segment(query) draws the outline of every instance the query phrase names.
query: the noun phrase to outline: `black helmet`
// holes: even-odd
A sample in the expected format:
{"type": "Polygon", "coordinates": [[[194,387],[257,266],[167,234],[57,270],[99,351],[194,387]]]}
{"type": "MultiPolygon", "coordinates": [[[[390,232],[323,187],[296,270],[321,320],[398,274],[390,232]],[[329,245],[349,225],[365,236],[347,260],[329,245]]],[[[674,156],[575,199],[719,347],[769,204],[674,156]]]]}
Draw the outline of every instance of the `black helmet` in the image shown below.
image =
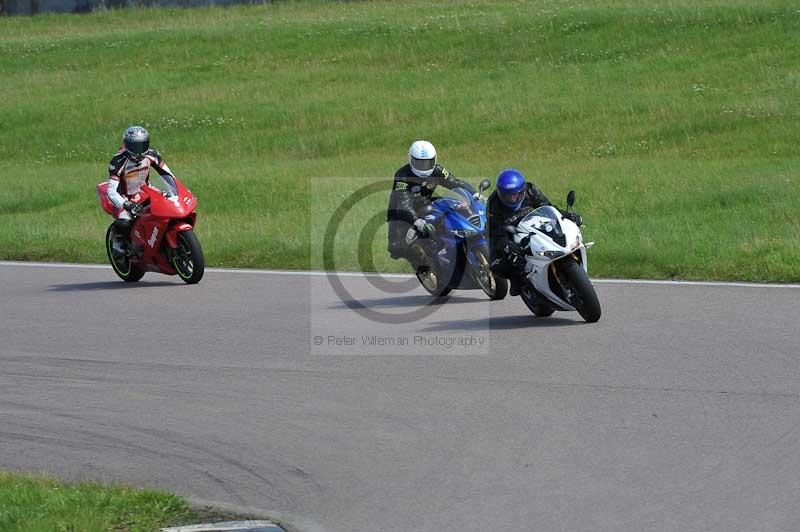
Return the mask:
{"type": "Polygon", "coordinates": [[[140,126],[131,126],[124,132],[123,140],[125,148],[129,155],[137,159],[142,157],[146,153],[149,148],[149,134],[146,129],[140,126]]]}

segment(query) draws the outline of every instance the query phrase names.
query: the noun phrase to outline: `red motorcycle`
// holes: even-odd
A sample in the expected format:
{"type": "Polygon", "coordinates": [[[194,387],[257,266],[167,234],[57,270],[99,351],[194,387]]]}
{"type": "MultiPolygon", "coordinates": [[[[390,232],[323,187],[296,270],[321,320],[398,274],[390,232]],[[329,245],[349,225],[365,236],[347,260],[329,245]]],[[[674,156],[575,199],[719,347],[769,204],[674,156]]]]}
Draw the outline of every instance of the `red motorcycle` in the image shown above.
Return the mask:
{"type": "MultiPolygon", "coordinates": [[[[177,275],[188,284],[198,283],[204,275],[204,258],[201,246],[193,230],[196,219],[197,198],[176,178],[177,194],[171,196],[152,186],[143,187],[137,202],[143,209],[133,221],[129,240],[120,232],[117,224],[112,223],[106,234],[106,247],[109,260],[116,274],[125,282],[138,282],[147,270],[169,275],[177,275]]],[[[116,219],[121,212],[107,197],[108,182],[97,184],[97,192],[103,210],[116,219]]]]}

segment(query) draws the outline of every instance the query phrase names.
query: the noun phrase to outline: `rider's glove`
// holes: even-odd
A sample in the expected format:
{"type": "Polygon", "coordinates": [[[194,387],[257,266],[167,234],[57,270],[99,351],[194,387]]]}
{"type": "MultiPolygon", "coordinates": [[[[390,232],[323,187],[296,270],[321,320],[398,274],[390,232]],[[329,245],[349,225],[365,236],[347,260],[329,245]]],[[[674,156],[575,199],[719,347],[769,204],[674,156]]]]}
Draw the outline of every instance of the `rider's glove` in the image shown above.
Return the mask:
{"type": "Polygon", "coordinates": [[[509,262],[513,267],[517,268],[521,268],[524,264],[524,259],[519,255],[513,254],[508,255],[509,262]]]}
{"type": "Polygon", "coordinates": [[[486,203],[487,199],[487,198],[483,196],[480,192],[476,192],[473,194],[473,198],[477,201],[484,203],[486,203]]]}
{"type": "Polygon", "coordinates": [[[583,220],[581,215],[575,212],[567,212],[563,213],[563,215],[565,219],[566,218],[570,220],[575,223],[579,227],[583,225],[583,220]]]}
{"type": "Polygon", "coordinates": [[[433,236],[435,232],[435,226],[421,218],[418,218],[413,224],[414,228],[422,238],[429,238],[433,236]]]}
{"type": "Polygon", "coordinates": [[[508,262],[512,265],[518,267],[524,264],[524,252],[516,243],[512,242],[508,242],[503,249],[507,257],[508,262]]]}
{"type": "Polygon", "coordinates": [[[142,208],[139,204],[130,201],[126,201],[123,205],[123,209],[128,212],[132,215],[137,215],[141,212],[142,208]]]}

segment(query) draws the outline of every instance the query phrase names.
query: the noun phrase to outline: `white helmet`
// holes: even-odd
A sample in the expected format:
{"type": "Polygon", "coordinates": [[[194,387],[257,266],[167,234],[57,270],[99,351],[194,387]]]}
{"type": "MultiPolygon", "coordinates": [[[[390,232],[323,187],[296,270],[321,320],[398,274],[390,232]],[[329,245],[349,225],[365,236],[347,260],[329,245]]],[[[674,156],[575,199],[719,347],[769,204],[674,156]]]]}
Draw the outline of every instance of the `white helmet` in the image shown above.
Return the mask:
{"type": "Polygon", "coordinates": [[[412,173],[421,178],[427,178],[432,174],[436,163],[436,149],[430,142],[423,140],[417,140],[409,147],[409,162],[412,173]]]}

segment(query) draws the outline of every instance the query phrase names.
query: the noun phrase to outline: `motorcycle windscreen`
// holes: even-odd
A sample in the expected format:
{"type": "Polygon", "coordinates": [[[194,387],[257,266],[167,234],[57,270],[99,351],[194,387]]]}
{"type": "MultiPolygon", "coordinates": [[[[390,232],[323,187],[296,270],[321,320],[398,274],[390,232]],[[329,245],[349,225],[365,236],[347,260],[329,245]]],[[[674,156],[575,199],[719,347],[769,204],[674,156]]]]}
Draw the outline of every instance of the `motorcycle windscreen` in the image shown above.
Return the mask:
{"type": "Polygon", "coordinates": [[[560,222],[561,215],[557,209],[551,206],[543,206],[534,210],[525,217],[522,221],[535,221],[533,227],[545,234],[558,244],[564,246],[566,241],[560,222]]]}
{"type": "Polygon", "coordinates": [[[460,187],[448,191],[457,197],[445,197],[449,201],[448,206],[463,216],[468,217],[474,214],[477,214],[474,201],[471,194],[466,190],[460,187]]]}

